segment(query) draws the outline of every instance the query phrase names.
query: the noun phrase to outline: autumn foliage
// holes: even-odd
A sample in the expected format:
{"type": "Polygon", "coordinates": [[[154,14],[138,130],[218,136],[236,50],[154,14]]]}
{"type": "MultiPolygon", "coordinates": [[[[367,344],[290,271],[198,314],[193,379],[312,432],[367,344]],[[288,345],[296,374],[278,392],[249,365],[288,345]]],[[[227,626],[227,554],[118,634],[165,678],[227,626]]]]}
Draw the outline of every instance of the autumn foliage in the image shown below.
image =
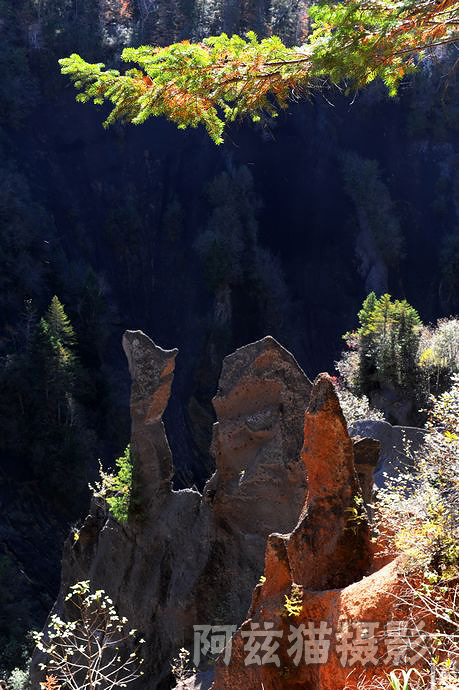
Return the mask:
{"type": "Polygon", "coordinates": [[[63,73],[68,75],[80,91],[79,100],[103,104],[106,100],[114,106],[106,122],[107,126],[117,120],[139,124],[152,116],[165,116],[182,128],[204,124],[215,143],[221,143],[225,124],[245,115],[257,121],[264,115],[274,116],[279,108],[285,108],[289,100],[331,83],[347,90],[360,88],[377,78],[382,78],[392,96],[396,93],[400,80],[417,68],[422,60],[437,47],[457,41],[459,22],[459,2],[452,0],[426,0],[422,2],[375,0],[366,2],[354,1],[343,3],[318,5],[310,8],[310,34],[306,44],[288,49],[277,36],[261,40],[251,31],[245,37],[221,35],[194,44],[186,41],[161,48],[149,46],[124,49],[121,59],[137,65],[123,74],[116,70],[106,70],[103,64],[89,64],[76,54],[60,61],[63,73]]]}
{"type": "Polygon", "coordinates": [[[47,675],[44,683],[41,684],[42,690],[60,690],[60,686],[58,682],[56,677],[52,675],[47,675]]]}

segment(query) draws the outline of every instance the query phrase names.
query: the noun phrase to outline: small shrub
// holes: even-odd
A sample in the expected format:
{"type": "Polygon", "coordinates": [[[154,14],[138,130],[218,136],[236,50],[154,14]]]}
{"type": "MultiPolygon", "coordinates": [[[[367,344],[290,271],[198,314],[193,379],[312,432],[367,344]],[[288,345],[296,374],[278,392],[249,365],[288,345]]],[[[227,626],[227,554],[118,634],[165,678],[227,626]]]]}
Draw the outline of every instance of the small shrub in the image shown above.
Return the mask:
{"type": "Polygon", "coordinates": [[[342,387],[346,387],[350,391],[358,391],[359,383],[360,356],[358,349],[358,340],[356,335],[348,333],[345,337],[347,343],[348,349],[342,352],[339,361],[335,362],[335,367],[339,374],[342,387]]]}
{"type": "Polygon", "coordinates": [[[136,641],[136,631],[127,627],[128,619],[119,617],[110,598],[101,589],[91,594],[89,581],[83,581],[72,586],[66,599],[69,610],[74,611],[76,616],[73,620],[65,621],[53,614],[46,635],[38,632],[35,636],[38,649],[48,656],[47,664],[40,664],[41,670],[48,671],[48,679],[52,677],[54,683],[58,683],[73,690],[92,690],[96,688],[107,690],[123,687],[139,678],[142,673],[140,668],[143,661],[140,657],[140,648],[144,640],[136,641]]]}
{"type": "Polygon", "coordinates": [[[459,372],[459,319],[455,318],[438,320],[436,327],[424,327],[421,337],[418,354],[418,365],[425,373],[425,377],[429,384],[429,389],[436,393],[443,392],[450,384],[452,374],[459,372]]]}
{"type": "Polygon", "coordinates": [[[291,596],[285,595],[284,609],[282,615],[294,618],[300,615],[302,611],[303,605],[303,588],[299,585],[293,584],[291,588],[291,596]]]}
{"type": "Polygon", "coordinates": [[[178,657],[172,660],[171,665],[171,669],[174,677],[177,683],[185,681],[196,673],[196,668],[192,665],[190,652],[186,648],[181,648],[178,657]]]}
{"type": "Polygon", "coordinates": [[[129,444],[124,453],[116,461],[118,471],[114,474],[106,472],[100,466],[100,481],[90,487],[94,496],[103,498],[106,502],[112,514],[119,522],[123,524],[127,522],[132,483],[132,468],[131,449],[129,444]]]}
{"type": "Polygon", "coordinates": [[[365,523],[367,519],[367,515],[363,501],[363,497],[355,494],[352,505],[345,510],[348,514],[347,519],[347,528],[355,534],[359,531],[360,526],[365,523]]]}
{"type": "Polygon", "coordinates": [[[413,669],[405,670],[393,671],[389,674],[389,678],[390,686],[393,690],[410,690],[411,687],[410,680],[413,673],[414,673],[420,676],[419,672],[412,668],[413,669]]]}
{"type": "Polygon", "coordinates": [[[7,685],[10,690],[27,690],[31,687],[30,678],[28,670],[21,669],[16,667],[10,674],[8,678],[8,685],[7,685]]]}

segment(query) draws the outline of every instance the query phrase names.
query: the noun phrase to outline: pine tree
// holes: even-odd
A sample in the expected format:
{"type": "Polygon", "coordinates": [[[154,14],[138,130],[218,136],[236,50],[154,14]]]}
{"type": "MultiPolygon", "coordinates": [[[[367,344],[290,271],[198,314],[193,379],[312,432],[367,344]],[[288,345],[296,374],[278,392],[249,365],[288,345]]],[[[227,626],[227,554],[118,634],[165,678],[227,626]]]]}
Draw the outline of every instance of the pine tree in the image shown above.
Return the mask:
{"type": "Polygon", "coordinates": [[[57,296],[54,296],[48,308],[45,320],[48,326],[48,330],[49,334],[56,342],[59,341],[63,347],[69,348],[75,344],[75,333],[69,319],[64,310],[64,308],[57,296]]]}
{"type": "Polygon", "coordinates": [[[72,426],[74,419],[74,409],[73,396],[77,374],[78,361],[73,349],[75,342],[74,330],[59,299],[54,295],[45,316],[40,319],[29,353],[30,358],[36,370],[36,382],[41,387],[44,397],[44,404],[42,412],[49,424],[60,426],[72,426]]]}
{"type": "Polygon", "coordinates": [[[369,334],[370,330],[370,324],[373,313],[377,302],[377,298],[375,292],[371,292],[364,301],[361,309],[358,314],[360,325],[360,331],[361,335],[369,334]]]}
{"type": "Polygon", "coordinates": [[[384,294],[379,299],[371,292],[365,300],[359,313],[360,328],[353,334],[348,334],[348,340],[355,343],[359,358],[358,392],[368,395],[378,386],[390,386],[401,389],[414,390],[419,383],[420,372],[417,360],[417,354],[422,323],[418,313],[407,301],[392,300],[390,294],[384,294]]]}

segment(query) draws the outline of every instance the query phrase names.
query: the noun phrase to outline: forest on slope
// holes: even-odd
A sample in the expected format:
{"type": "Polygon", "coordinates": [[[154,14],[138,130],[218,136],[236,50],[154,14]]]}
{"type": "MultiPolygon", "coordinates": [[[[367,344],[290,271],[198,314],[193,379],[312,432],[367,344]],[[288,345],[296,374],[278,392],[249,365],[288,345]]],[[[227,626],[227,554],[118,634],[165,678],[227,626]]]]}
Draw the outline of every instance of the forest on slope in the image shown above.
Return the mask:
{"type": "MultiPolygon", "coordinates": [[[[213,414],[210,404],[224,356],[239,346],[271,333],[292,351],[309,376],[331,368],[341,348],[341,334],[353,327],[358,307],[370,290],[408,298],[426,322],[457,312],[459,304],[459,192],[457,132],[458,90],[455,72],[445,79],[451,58],[446,52],[402,87],[398,98],[388,100],[382,86],[375,84],[353,101],[334,92],[294,106],[273,125],[262,123],[252,130],[234,126],[222,147],[216,149],[201,130],[184,134],[162,121],[138,128],[102,130],[100,111],[75,104],[73,91],[60,75],[57,60],[71,52],[116,64],[121,48],[126,44],[160,43],[252,28],[263,34],[278,33],[290,44],[300,43],[305,31],[305,5],[297,2],[157,2],[0,0],[0,281],[0,425],[3,431],[0,443],[0,639],[14,614],[19,641],[28,628],[41,624],[57,589],[60,546],[69,526],[85,514],[88,499],[87,482],[96,474],[98,457],[108,466],[128,444],[128,377],[119,341],[124,328],[141,328],[163,347],[179,347],[181,354],[166,424],[181,484],[202,483],[211,471],[208,451],[213,414]],[[75,368],[71,385],[65,379],[67,350],[75,368]],[[61,409],[72,415],[71,435],[61,409]],[[55,334],[45,327],[54,321],[61,324],[55,334]],[[67,318],[75,334],[66,342],[67,318]],[[74,410],[66,408],[70,392],[76,402],[74,410]]],[[[22,652],[17,642],[3,646],[1,665],[12,668],[22,652]]]]}

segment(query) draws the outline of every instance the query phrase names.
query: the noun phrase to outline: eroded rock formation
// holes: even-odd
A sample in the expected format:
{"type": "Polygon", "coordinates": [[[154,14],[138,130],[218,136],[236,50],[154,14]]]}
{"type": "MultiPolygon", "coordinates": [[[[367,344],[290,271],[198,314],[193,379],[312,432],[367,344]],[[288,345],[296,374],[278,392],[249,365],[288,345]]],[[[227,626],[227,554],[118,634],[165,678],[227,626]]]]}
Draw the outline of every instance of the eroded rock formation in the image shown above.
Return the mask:
{"type": "MultiPolygon", "coordinates": [[[[274,586],[260,585],[254,596],[255,606],[250,618],[245,621],[233,639],[231,662],[227,667],[221,661],[217,664],[215,682],[211,685],[211,690],[242,690],[248,688],[261,688],[268,690],[354,690],[364,686],[364,681],[384,676],[391,666],[368,664],[367,659],[372,657],[375,661],[384,659],[383,633],[385,624],[394,617],[394,602],[403,589],[403,576],[400,561],[394,561],[380,570],[343,589],[304,592],[302,612],[296,617],[285,616],[285,596],[291,593],[287,582],[277,581],[274,586]],[[273,624],[271,629],[282,631],[280,648],[276,650],[280,664],[246,665],[247,652],[242,634],[250,631],[253,624],[258,623],[262,631],[268,622],[273,624]],[[312,623],[318,632],[322,621],[324,625],[325,639],[331,644],[323,656],[314,655],[314,643],[308,648],[312,656],[307,660],[304,652],[299,662],[295,663],[293,654],[289,653],[293,641],[288,639],[292,630],[312,623]],[[364,650],[360,657],[363,663],[351,664],[353,653],[343,660],[343,652],[337,646],[340,640],[335,636],[342,627],[345,631],[348,624],[351,636],[357,635],[353,624],[361,622],[364,631],[366,623],[375,623],[376,627],[371,629],[370,642],[365,648],[370,650],[366,660],[364,650]]],[[[193,685],[191,680],[186,687],[191,690],[200,687],[199,683],[193,685]]],[[[268,550],[267,555],[267,567],[271,556],[268,550]]],[[[400,620],[404,616],[399,612],[400,620]]]]}
{"type": "Polygon", "coordinates": [[[63,613],[65,595],[72,584],[81,580],[90,580],[94,588],[101,588],[110,594],[120,612],[145,637],[147,649],[144,680],[138,682],[138,688],[168,687],[171,660],[182,646],[192,646],[194,624],[241,623],[250,601],[251,593],[262,572],[266,537],[275,530],[288,531],[293,528],[304,501],[306,483],[304,469],[299,457],[303,439],[303,419],[312,386],[293,357],[270,336],[245,347],[225,359],[217,395],[214,402],[217,419],[214,429],[213,451],[217,469],[205,488],[203,497],[195,490],[174,491],[172,487],[172,459],[162,419],[170,394],[177,350],[165,351],[140,331],[128,331],[122,340],[132,378],[131,412],[132,416],[133,491],[127,524],[122,526],[111,517],[104,504],[95,500],[76,540],[68,539],[64,548],[61,591],[54,610],[63,613]]]}
{"type": "Polygon", "coordinates": [[[376,629],[369,628],[371,639],[379,631],[374,653],[380,656],[381,629],[394,612],[395,593],[400,589],[399,562],[393,562],[372,574],[372,551],[366,512],[361,510],[362,496],[354,465],[356,454],[364,467],[374,466],[377,443],[360,441],[354,446],[349,436],[331,379],[323,374],[315,382],[305,420],[305,439],[302,455],[307,473],[308,487],[305,505],[296,528],[288,535],[272,534],[268,540],[265,563],[265,581],[256,586],[247,619],[233,638],[231,661],[229,665],[219,660],[212,690],[239,690],[243,688],[262,688],[266,690],[337,690],[356,687],[361,677],[380,673],[382,669],[366,662],[353,667],[344,662],[332,642],[341,625],[351,625],[356,622],[378,622],[376,629]],[[275,652],[279,663],[266,661],[269,644],[257,650],[261,663],[248,663],[247,635],[254,629],[265,630],[269,628],[281,632],[275,652]],[[299,650],[300,661],[291,652],[293,630],[302,626],[314,626],[312,643],[299,650]],[[330,640],[330,646],[325,655],[318,655],[319,646],[313,642],[322,624],[327,631],[322,640],[330,640]],[[286,607],[286,597],[292,597],[295,590],[301,608],[298,614],[286,607]]]}
{"type": "Polygon", "coordinates": [[[217,528],[213,549],[226,558],[218,572],[211,561],[207,567],[226,582],[217,584],[212,596],[219,595],[228,613],[222,622],[233,623],[235,606],[239,617],[243,615],[242,600],[247,601],[246,585],[242,584],[241,599],[234,601],[235,589],[230,583],[242,575],[245,581],[253,581],[253,574],[261,575],[266,538],[274,531],[289,531],[295,524],[304,499],[306,486],[304,467],[299,458],[303,435],[302,431],[305,408],[309,399],[311,385],[291,355],[272,338],[267,337],[260,341],[242,348],[225,359],[216,396],[213,401],[218,420],[214,427],[212,448],[217,470],[204,489],[204,500],[210,504],[217,528]]]}
{"type": "Polygon", "coordinates": [[[166,351],[158,347],[140,332],[128,331],[123,336],[123,348],[127,358],[132,381],[131,394],[131,451],[136,459],[133,470],[132,498],[130,508],[132,521],[133,515],[139,513],[142,520],[153,520],[167,495],[171,493],[173,473],[172,457],[162,420],[170,395],[177,350],[166,351]]]}
{"type": "Polygon", "coordinates": [[[305,418],[302,457],[307,474],[308,484],[307,499],[297,526],[287,541],[287,551],[292,581],[309,590],[321,590],[343,587],[356,581],[369,571],[371,559],[368,523],[362,508],[363,498],[355,469],[353,447],[332,381],[328,375],[324,374],[317,377],[305,418]]]}
{"type": "Polygon", "coordinates": [[[170,395],[177,350],[164,351],[141,332],[127,332],[122,340],[132,378],[131,412],[132,420],[133,492],[126,526],[112,519],[103,502],[95,500],[76,541],[68,539],[64,551],[61,593],[54,610],[66,614],[64,597],[72,583],[89,578],[93,587],[107,590],[119,610],[146,639],[145,677],[134,685],[138,690],[171,687],[170,663],[182,646],[193,648],[193,625],[240,625],[232,640],[230,658],[219,657],[214,671],[204,662],[197,675],[177,685],[184,690],[337,690],[357,688],[363,680],[384,674],[384,625],[404,612],[394,605],[403,585],[402,561],[377,558],[369,535],[374,472],[384,440],[364,436],[365,424],[359,426],[360,435],[350,437],[331,378],[322,373],[312,386],[292,356],[270,336],[242,348],[225,359],[214,404],[217,420],[214,425],[212,447],[216,470],[205,486],[202,497],[196,490],[172,490],[173,463],[162,419],[170,395]],[[279,632],[272,662],[261,659],[268,648],[246,643],[252,630],[279,632]],[[301,628],[317,638],[322,630],[322,645],[300,643],[292,655],[293,634],[301,628]],[[342,641],[357,637],[363,635],[363,646],[343,657],[342,641]],[[262,661],[247,664],[249,650],[262,661]]]}

